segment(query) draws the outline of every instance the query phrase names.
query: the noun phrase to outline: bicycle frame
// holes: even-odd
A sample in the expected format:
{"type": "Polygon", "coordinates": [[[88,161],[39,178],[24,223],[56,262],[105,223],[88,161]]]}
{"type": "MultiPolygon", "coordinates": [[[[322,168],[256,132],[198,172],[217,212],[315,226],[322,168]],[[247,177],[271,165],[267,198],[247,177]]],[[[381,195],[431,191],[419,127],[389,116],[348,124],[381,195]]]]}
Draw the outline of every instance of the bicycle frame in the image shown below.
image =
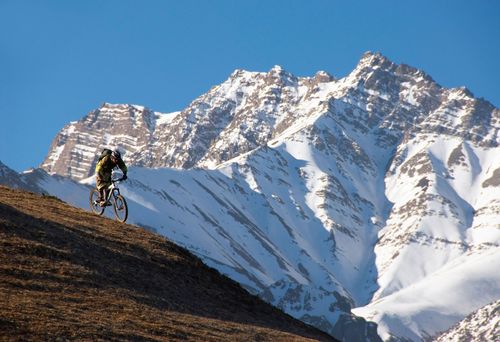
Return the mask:
{"type": "Polygon", "coordinates": [[[111,180],[112,184],[108,186],[107,191],[108,193],[106,197],[106,201],[108,202],[112,201],[111,200],[112,195],[113,197],[116,201],[117,196],[121,195],[120,194],[120,191],[118,187],[115,184],[121,179],[114,179],[116,180],[111,180]]]}

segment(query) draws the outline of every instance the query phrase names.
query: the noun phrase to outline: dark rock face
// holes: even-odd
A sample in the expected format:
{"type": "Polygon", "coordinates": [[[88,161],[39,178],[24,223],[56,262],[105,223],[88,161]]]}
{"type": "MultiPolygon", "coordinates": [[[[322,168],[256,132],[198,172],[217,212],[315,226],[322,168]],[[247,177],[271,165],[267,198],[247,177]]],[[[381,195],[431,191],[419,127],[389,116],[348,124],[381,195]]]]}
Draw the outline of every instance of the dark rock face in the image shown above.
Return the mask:
{"type": "Polygon", "coordinates": [[[360,318],[347,315],[341,315],[339,319],[335,325],[333,329],[333,336],[342,336],[344,341],[363,342],[367,341],[374,342],[382,342],[382,339],[378,336],[377,331],[377,325],[372,322],[368,322],[360,318]]]}
{"type": "Polygon", "coordinates": [[[491,186],[496,187],[500,185],[500,169],[496,169],[493,173],[493,174],[490,178],[483,182],[482,186],[484,187],[488,187],[491,186]]]}

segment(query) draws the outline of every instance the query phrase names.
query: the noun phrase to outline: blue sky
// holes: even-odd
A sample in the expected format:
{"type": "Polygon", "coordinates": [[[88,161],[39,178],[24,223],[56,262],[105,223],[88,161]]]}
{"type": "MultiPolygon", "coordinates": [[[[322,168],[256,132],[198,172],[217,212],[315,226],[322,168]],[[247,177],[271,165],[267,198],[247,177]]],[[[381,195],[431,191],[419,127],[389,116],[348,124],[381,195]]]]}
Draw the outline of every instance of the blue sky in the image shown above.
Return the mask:
{"type": "Polygon", "coordinates": [[[343,77],[351,71],[365,51],[378,51],[397,63],[405,63],[424,70],[444,87],[466,86],[478,97],[484,97],[498,107],[500,102],[500,1],[489,0],[467,1],[421,0],[417,1],[387,0],[376,1],[264,0],[245,1],[227,0],[130,1],[124,0],[47,1],[0,0],[0,161],[18,171],[37,166],[42,162],[55,135],[68,122],[77,120],[104,102],[140,104],[161,112],[181,110],[211,87],[224,81],[234,69],[241,68],[254,71],[267,71],[275,65],[280,65],[297,76],[309,76],[320,70],[325,70],[337,77],[343,77]]]}

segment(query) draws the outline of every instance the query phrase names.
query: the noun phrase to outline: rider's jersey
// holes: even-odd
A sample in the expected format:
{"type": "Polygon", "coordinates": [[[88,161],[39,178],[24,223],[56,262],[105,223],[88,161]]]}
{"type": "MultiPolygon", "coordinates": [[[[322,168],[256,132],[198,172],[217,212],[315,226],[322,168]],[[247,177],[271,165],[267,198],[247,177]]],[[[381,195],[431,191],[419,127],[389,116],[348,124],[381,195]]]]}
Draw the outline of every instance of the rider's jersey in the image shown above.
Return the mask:
{"type": "Polygon", "coordinates": [[[113,169],[118,166],[122,171],[125,175],[127,172],[127,167],[123,161],[120,158],[116,164],[112,161],[110,156],[106,156],[103,158],[97,163],[95,171],[98,176],[102,179],[105,180],[110,179],[111,175],[113,169]]]}

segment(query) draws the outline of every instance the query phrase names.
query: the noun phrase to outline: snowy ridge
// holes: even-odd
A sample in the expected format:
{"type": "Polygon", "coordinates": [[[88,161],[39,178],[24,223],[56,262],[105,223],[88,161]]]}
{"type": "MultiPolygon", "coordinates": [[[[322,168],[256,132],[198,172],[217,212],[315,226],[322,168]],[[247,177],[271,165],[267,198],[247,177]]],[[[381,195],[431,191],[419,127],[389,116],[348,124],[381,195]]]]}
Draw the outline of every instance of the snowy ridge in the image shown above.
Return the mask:
{"type": "Polygon", "coordinates": [[[379,332],[385,340],[392,335],[417,340],[423,337],[428,338],[479,307],[499,298],[498,287],[483,286],[483,284],[500,284],[498,272],[491,271],[500,265],[499,243],[500,239],[500,207],[498,201],[498,191],[486,186],[500,165],[499,148],[483,148],[458,138],[433,135],[418,135],[414,140],[409,141],[397,152],[386,179],[386,196],[394,204],[385,226],[379,233],[380,238],[375,249],[379,288],[368,306],[355,309],[354,313],[379,323],[379,332]],[[404,159],[399,159],[399,154],[404,155],[404,159]]]}
{"type": "MultiPolygon", "coordinates": [[[[476,99],[466,88],[444,89],[421,70],[393,63],[380,54],[366,53],[351,74],[339,80],[322,71],[311,77],[296,77],[277,65],[268,72],[235,71],[225,82],[209,90],[180,112],[164,115],[139,106],[107,104],[60,131],[42,167],[48,172],[90,184],[96,158],[103,145],[121,148],[130,167],[130,181],[121,185],[131,205],[130,221],[155,230],[194,252],[211,265],[290,314],[346,340],[376,340],[375,326],[351,315],[351,311],[378,324],[378,334],[384,339],[423,340],[444,331],[477,309],[500,298],[500,280],[494,271],[500,267],[500,202],[497,191],[500,186],[500,111],[483,99],[476,99]]],[[[73,196],[63,190],[65,178],[50,176],[39,170],[22,176],[25,182],[33,183],[74,204],[85,207],[88,188],[71,180],[73,196]]]]}

